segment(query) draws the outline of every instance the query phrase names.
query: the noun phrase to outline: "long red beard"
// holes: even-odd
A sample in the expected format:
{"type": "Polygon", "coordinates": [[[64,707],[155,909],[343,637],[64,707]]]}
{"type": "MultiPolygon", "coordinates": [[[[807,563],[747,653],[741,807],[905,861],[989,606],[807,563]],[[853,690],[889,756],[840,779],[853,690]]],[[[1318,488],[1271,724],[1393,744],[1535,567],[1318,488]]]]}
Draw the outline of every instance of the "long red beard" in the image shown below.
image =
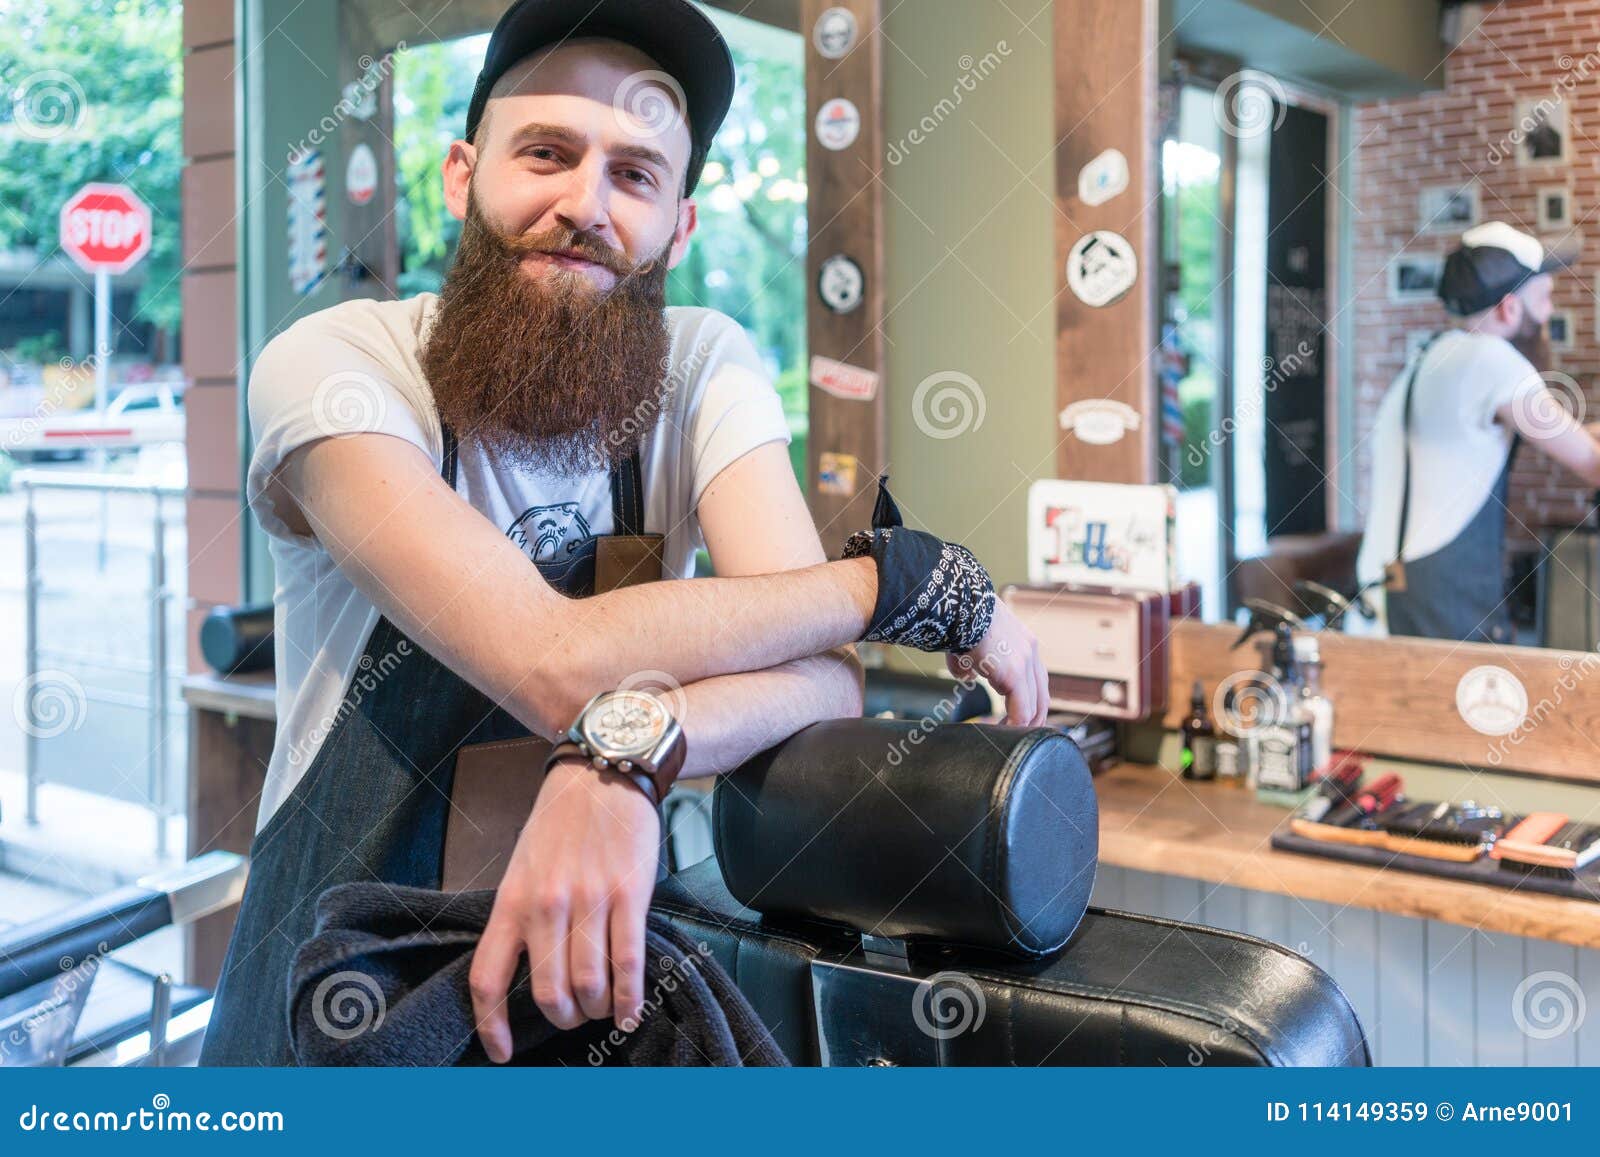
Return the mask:
{"type": "Polygon", "coordinates": [[[653,425],[663,400],[671,344],[664,317],[667,251],[634,267],[603,242],[560,226],[533,236],[503,236],[485,221],[471,195],[460,243],[419,355],[442,421],[463,442],[476,439],[515,466],[580,477],[628,457],[653,425]],[[616,273],[618,282],[604,293],[578,271],[561,271],[536,280],[521,265],[527,253],[575,250],[616,273]]]}

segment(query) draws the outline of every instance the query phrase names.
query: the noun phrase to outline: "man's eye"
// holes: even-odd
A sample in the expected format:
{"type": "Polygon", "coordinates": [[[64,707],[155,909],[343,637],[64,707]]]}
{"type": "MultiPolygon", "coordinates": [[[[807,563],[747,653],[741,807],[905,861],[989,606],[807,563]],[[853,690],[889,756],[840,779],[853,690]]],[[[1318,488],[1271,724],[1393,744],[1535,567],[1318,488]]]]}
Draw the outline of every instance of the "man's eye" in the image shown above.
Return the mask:
{"type": "Polygon", "coordinates": [[[544,161],[553,161],[559,159],[557,153],[553,148],[546,146],[535,146],[526,151],[526,155],[534,159],[544,161]]]}
{"type": "Polygon", "coordinates": [[[625,169],[619,174],[625,181],[646,186],[652,185],[654,181],[650,174],[638,169],[625,169]]]}

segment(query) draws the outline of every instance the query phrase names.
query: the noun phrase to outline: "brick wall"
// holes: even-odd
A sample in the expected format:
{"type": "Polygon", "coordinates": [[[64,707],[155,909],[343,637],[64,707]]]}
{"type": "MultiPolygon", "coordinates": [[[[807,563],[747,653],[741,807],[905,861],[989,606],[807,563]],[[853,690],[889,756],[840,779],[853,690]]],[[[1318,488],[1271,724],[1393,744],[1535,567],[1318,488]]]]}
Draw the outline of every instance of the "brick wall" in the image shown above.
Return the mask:
{"type": "MultiPolygon", "coordinates": [[[[1354,308],[1358,503],[1367,510],[1371,462],[1366,437],[1383,394],[1405,361],[1407,333],[1444,327],[1449,319],[1437,302],[1398,305],[1389,300],[1388,267],[1395,254],[1442,255],[1454,244],[1452,233],[1419,235],[1418,192],[1431,186],[1479,180],[1482,220],[1502,220],[1542,237],[1547,247],[1577,247],[1586,232],[1600,233],[1600,0],[1503,0],[1498,4],[1469,6],[1468,17],[1482,21],[1446,59],[1443,90],[1422,97],[1357,106],[1354,127],[1354,308]],[[1568,161],[1555,167],[1521,166],[1510,152],[1519,103],[1548,99],[1564,105],[1569,124],[1568,161]],[[1570,190],[1570,225],[1553,231],[1538,228],[1538,189],[1563,185],[1570,190]]],[[[1524,448],[1513,475],[1508,541],[1511,549],[1533,547],[1539,526],[1579,520],[1587,509],[1590,492],[1574,477],[1531,448],[1524,448]]],[[[1553,368],[1574,378],[1585,393],[1588,420],[1600,419],[1600,351],[1595,293],[1600,258],[1591,247],[1556,285],[1556,308],[1571,316],[1573,348],[1557,352],[1553,368]]]]}
{"type": "Polygon", "coordinates": [[[182,284],[184,372],[189,384],[186,396],[189,492],[187,505],[189,670],[204,670],[197,646],[199,620],[215,605],[237,603],[241,595],[242,517],[239,452],[237,286],[234,95],[235,67],[233,0],[186,0],[184,7],[184,84],[183,259],[182,284]]]}

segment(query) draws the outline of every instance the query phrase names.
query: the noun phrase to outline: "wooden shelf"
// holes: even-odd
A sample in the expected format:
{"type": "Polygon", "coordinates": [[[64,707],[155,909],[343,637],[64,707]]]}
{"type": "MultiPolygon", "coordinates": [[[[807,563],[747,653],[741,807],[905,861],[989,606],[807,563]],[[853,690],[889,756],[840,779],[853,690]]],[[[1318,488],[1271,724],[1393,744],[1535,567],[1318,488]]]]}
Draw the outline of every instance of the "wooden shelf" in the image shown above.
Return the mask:
{"type": "Polygon", "coordinates": [[[222,676],[206,673],[189,674],[182,682],[182,694],[190,709],[208,711],[270,721],[276,718],[274,673],[267,671],[244,675],[222,676]]]}
{"type": "Polygon", "coordinates": [[[1230,785],[1187,782],[1168,770],[1151,765],[1123,764],[1095,779],[1100,807],[1100,857],[1103,864],[1425,919],[1590,948],[1600,948],[1600,902],[1564,898],[1351,863],[1273,849],[1269,838],[1289,818],[1285,808],[1258,803],[1250,791],[1230,785]]]}

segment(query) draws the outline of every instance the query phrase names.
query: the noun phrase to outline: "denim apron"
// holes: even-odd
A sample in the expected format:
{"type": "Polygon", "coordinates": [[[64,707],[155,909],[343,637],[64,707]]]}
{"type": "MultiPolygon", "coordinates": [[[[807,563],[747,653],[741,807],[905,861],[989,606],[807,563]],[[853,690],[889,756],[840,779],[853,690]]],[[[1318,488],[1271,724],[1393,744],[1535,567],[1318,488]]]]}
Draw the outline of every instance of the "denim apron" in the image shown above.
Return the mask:
{"type": "MultiPolygon", "coordinates": [[[[346,882],[375,881],[429,888],[440,888],[442,852],[457,752],[468,745],[529,737],[528,729],[403,634],[385,615],[380,617],[367,642],[338,718],[308,769],[251,844],[248,881],[223,967],[200,1059],[201,1065],[295,1065],[290,1036],[288,1006],[289,973],[296,948],[312,933],[316,900],[326,888],[346,882]]],[[[611,471],[614,539],[643,535],[644,505],[638,452],[611,471]]],[[[597,538],[591,537],[558,560],[534,562],[546,580],[566,597],[579,598],[594,594],[597,538]]],[[[456,486],[458,444],[447,428],[441,474],[451,488],[456,486]]]]}
{"type": "MultiPolygon", "coordinates": [[[[1452,542],[1425,556],[1391,564],[1391,574],[1403,575],[1403,583],[1387,583],[1386,612],[1389,634],[1461,641],[1508,643],[1514,634],[1504,583],[1505,524],[1510,477],[1521,439],[1514,437],[1504,466],[1487,499],[1452,542]]],[[[1412,395],[1423,360],[1440,334],[1434,334],[1417,354],[1405,387],[1402,426],[1404,464],[1396,560],[1402,559],[1409,519],[1410,497],[1410,450],[1412,395]]]]}

